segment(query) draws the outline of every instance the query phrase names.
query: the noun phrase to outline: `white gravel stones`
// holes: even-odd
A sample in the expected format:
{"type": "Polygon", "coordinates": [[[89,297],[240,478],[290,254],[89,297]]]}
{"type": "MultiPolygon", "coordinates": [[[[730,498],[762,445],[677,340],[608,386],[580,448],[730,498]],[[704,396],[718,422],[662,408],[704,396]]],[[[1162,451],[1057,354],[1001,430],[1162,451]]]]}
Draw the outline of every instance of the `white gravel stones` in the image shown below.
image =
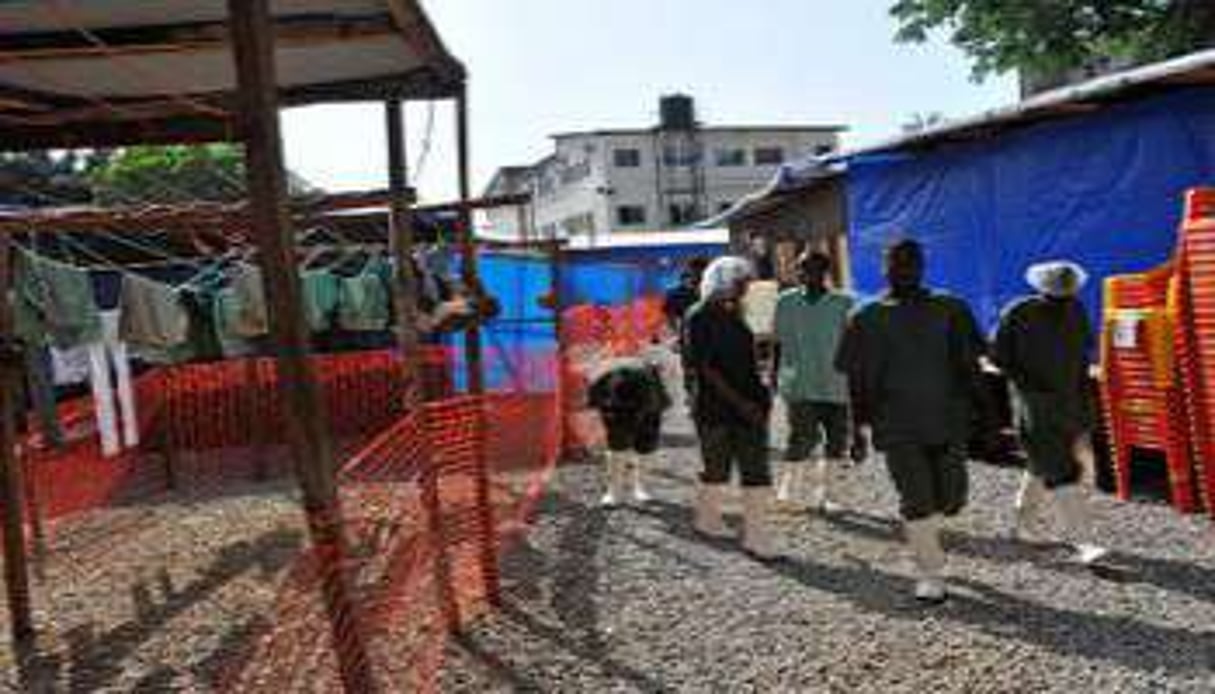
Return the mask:
{"type": "Polygon", "coordinates": [[[595,507],[601,471],[589,465],[561,469],[560,495],[547,498],[533,532],[505,559],[506,610],[479,622],[450,651],[443,682],[444,691],[596,691],[1051,692],[1215,692],[1215,526],[1202,517],[1181,518],[1162,505],[1120,503],[1106,496],[1094,501],[1099,529],[1115,551],[1110,575],[1102,579],[1069,563],[1062,546],[1033,547],[1006,539],[1018,471],[973,465],[972,505],[945,533],[954,596],[946,606],[924,609],[906,597],[911,582],[893,514],[894,497],[880,460],[839,473],[837,490],[848,511],[830,518],[784,515],[779,524],[789,561],[762,565],[744,556],[732,542],[706,542],[691,531],[690,509],[697,458],[687,422],[672,421],[672,447],[665,448],[663,467],[652,475],[656,503],[606,512],[595,507]]]}

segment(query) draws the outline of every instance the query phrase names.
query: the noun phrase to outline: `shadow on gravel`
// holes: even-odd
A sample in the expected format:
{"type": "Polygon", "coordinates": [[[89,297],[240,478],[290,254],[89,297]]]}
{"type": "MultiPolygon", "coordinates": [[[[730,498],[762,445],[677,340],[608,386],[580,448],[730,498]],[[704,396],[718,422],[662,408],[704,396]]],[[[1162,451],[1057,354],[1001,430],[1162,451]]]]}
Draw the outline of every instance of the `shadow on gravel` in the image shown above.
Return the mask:
{"type": "Polygon", "coordinates": [[[955,591],[944,607],[920,608],[909,595],[912,581],[879,570],[862,562],[857,563],[857,568],[823,565],[792,559],[770,563],[772,570],[813,589],[834,593],[849,600],[859,608],[903,620],[918,619],[926,615],[963,624],[1000,639],[1014,639],[1059,653],[1097,661],[1108,661],[1136,671],[1151,672],[1161,670],[1207,672],[1215,667],[1215,634],[1156,625],[1128,618],[1070,611],[1032,602],[972,581],[951,580],[952,584],[963,587],[963,592],[955,591]]]}
{"type": "MultiPolygon", "coordinates": [[[[543,503],[543,513],[559,522],[559,530],[554,557],[539,551],[526,542],[519,543],[504,559],[505,597],[498,614],[499,632],[524,632],[532,638],[541,640],[551,649],[561,650],[597,667],[607,678],[628,683],[640,691],[653,692],[669,691],[661,683],[611,657],[609,646],[602,637],[597,594],[601,577],[597,555],[608,532],[609,512],[582,504],[565,497],[550,495],[543,503]],[[558,624],[549,623],[534,614],[546,594],[552,595],[548,603],[558,624]]],[[[495,679],[517,691],[543,691],[547,688],[509,663],[513,639],[499,635],[487,638],[466,635],[455,643],[466,655],[483,664],[495,679]]]]}
{"type": "MultiPolygon", "coordinates": [[[[1215,571],[1177,560],[1156,558],[1116,551],[1090,572],[1101,579],[1117,583],[1144,583],[1168,591],[1187,595],[1202,601],[1215,603],[1215,571]]],[[[1058,559],[1058,551],[1063,543],[1030,544],[1005,538],[973,535],[953,530],[945,530],[942,538],[948,552],[1002,563],[1031,562],[1044,568],[1065,573],[1083,574],[1089,571],[1070,561],[1058,559]]],[[[833,528],[872,539],[891,542],[901,542],[900,523],[892,519],[854,511],[847,511],[826,517],[833,528]]]]}

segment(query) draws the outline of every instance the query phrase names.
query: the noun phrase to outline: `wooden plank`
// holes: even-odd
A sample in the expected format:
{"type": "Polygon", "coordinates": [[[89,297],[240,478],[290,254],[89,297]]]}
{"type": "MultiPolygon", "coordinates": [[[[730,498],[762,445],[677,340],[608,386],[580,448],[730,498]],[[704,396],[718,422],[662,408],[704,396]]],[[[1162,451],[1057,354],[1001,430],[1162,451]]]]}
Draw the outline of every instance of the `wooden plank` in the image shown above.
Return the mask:
{"type": "Polygon", "coordinates": [[[274,56],[268,0],[228,0],[241,98],[240,117],[245,138],[247,179],[251,202],[250,217],[259,249],[272,333],[276,346],[279,387],[284,406],[288,440],[303,495],[303,503],[317,560],[321,562],[322,592],[343,685],[347,692],[375,691],[375,681],[344,563],[349,553],[342,525],[342,515],[336,488],[333,444],[318,384],[309,361],[310,335],[303,313],[290,220],[286,203],[286,184],[276,99],[274,56]]]}
{"type": "Polygon", "coordinates": [[[385,117],[388,157],[389,196],[391,201],[388,243],[395,263],[393,291],[396,314],[398,345],[401,352],[401,366],[406,385],[406,404],[411,412],[420,404],[420,379],[418,322],[417,285],[412,259],[414,251],[413,221],[410,206],[406,196],[408,189],[408,169],[403,105],[400,101],[390,100],[385,103],[385,117]]]}
{"type": "MultiPolygon", "coordinates": [[[[489,463],[486,448],[489,422],[485,403],[481,403],[477,410],[476,429],[476,459],[475,492],[481,534],[480,559],[482,577],[488,602],[497,607],[501,602],[500,579],[498,568],[498,553],[497,530],[489,477],[489,463]]],[[[459,223],[462,275],[465,286],[478,292],[482,290],[478,269],[477,247],[473,231],[471,207],[467,203],[470,199],[470,168],[467,87],[464,88],[456,102],[457,131],[458,193],[462,204],[459,210],[459,223]]],[[[475,322],[465,331],[465,352],[469,395],[476,396],[484,395],[484,365],[479,322],[475,322]]]]}
{"type": "MultiPolygon", "coordinates": [[[[15,644],[26,644],[33,638],[34,632],[29,591],[29,576],[23,514],[25,506],[23,498],[24,485],[22,464],[16,453],[16,396],[20,386],[19,359],[11,363],[0,363],[0,466],[0,483],[3,502],[3,544],[6,592],[12,637],[15,644]]],[[[12,279],[12,237],[0,236],[0,339],[6,344],[12,344],[13,335],[12,305],[7,299],[12,279]]]]}

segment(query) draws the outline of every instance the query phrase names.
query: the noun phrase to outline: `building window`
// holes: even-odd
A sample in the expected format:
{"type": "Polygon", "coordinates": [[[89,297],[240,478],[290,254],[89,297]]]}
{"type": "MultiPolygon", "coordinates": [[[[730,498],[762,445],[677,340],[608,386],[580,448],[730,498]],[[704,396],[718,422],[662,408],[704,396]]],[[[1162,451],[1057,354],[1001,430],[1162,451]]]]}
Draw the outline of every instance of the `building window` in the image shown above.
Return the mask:
{"type": "Polygon", "coordinates": [[[592,235],[596,232],[594,216],[590,212],[571,216],[563,220],[562,224],[568,236],[588,235],[592,235]]]}
{"type": "Polygon", "coordinates": [[[694,166],[700,163],[700,151],[695,143],[687,143],[683,145],[677,144],[667,144],[663,146],[662,157],[662,161],[663,165],[668,167],[689,166],[694,166]]]}
{"type": "Polygon", "coordinates": [[[698,217],[695,204],[688,202],[682,203],[673,203],[668,206],[668,216],[669,224],[673,226],[680,226],[694,223],[698,217]]]}
{"type": "Polygon", "coordinates": [[[784,150],[779,147],[757,147],[754,151],[754,162],[756,166],[761,166],[778,165],[784,163],[784,150]]]}
{"type": "Polygon", "coordinates": [[[728,148],[726,149],[718,149],[715,154],[715,162],[718,167],[737,167],[746,165],[746,150],[741,148],[728,148]]]}
{"type": "Polygon", "coordinates": [[[615,149],[613,153],[613,158],[614,166],[618,168],[636,168],[641,166],[641,154],[640,150],[633,148],[625,148],[623,149],[615,149]]]}
{"type": "Polygon", "coordinates": [[[617,207],[617,222],[619,226],[631,226],[642,225],[646,223],[646,207],[641,205],[622,205],[617,207]]]}

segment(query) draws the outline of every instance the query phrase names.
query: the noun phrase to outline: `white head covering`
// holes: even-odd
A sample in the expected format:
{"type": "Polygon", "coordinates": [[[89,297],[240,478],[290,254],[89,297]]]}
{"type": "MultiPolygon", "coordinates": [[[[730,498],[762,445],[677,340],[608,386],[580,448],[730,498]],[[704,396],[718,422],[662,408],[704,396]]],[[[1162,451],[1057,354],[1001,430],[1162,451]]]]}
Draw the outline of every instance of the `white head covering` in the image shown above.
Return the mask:
{"type": "Polygon", "coordinates": [[[702,276],[700,287],[700,297],[706,300],[711,299],[722,293],[731,290],[739,281],[751,278],[754,273],[750,262],[744,258],[736,256],[723,256],[712,261],[706,268],[702,276]]]}
{"type": "Polygon", "coordinates": [[[1073,296],[1081,290],[1086,283],[1088,278],[1086,271],[1077,263],[1064,260],[1054,260],[1031,265],[1026,272],[1026,281],[1037,291],[1047,296],[1061,298],[1073,296]]]}

